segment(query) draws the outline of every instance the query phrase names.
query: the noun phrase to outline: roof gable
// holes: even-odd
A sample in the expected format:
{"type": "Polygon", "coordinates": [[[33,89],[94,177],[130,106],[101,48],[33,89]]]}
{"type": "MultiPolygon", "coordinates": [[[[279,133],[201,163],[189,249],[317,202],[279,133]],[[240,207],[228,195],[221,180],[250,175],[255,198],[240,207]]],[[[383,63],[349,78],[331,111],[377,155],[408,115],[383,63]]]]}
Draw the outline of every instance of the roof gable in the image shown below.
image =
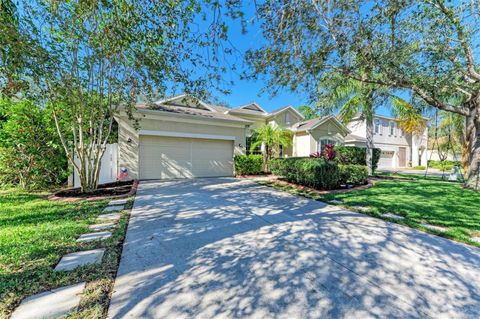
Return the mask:
{"type": "Polygon", "coordinates": [[[183,94],[161,100],[154,103],[160,105],[167,105],[177,107],[183,107],[187,108],[200,109],[213,112],[217,112],[217,110],[201,100],[187,94],[183,94]]]}
{"type": "Polygon", "coordinates": [[[267,112],[262,108],[255,102],[251,102],[251,103],[241,106],[235,108],[235,110],[239,110],[240,109],[253,111],[266,114],[267,112]]]}
{"type": "Polygon", "coordinates": [[[274,116],[289,110],[299,117],[302,121],[304,118],[304,116],[297,110],[292,106],[290,105],[288,105],[275,110],[269,114],[269,118],[270,116],[274,116]]]}
{"type": "Polygon", "coordinates": [[[330,122],[340,129],[340,130],[346,134],[350,134],[350,130],[335,117],[333,116],[325,116],[298,123],[295,127],[295,131],[310,131],[315,129],[323,124],[330,122]]]}

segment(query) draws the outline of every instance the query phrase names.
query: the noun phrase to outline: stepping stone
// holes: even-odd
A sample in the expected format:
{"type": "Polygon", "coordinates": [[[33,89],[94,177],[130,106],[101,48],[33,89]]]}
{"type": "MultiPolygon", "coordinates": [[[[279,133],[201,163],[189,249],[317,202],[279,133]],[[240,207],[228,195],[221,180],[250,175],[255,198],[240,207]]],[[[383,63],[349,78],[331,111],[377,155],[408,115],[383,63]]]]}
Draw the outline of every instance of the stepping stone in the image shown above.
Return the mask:
{"type": "Polygon", "coordinates": [[[422,226],[429,229],[438,231],[443,232],[447,231],[448,229],[447,227],[437,226],[438,225],[424,224],[419,224],[422,226]]]}
{"type": "Polygon", "coordinates": [[[97,220],[101,220],[116,221],[120,219],[121,218],[121,214],[119,213],[112,213],[110,214],[103,214],[98,216],[97,219],[97,220]]]}
{"type": "Polygon", "coordinates": [[[54,271],[70,271],[80,266],[83,266],[91,264],[97,264],[101,263],[105,250],[106,249],[96,249],[94,250],[84,251],[68,254],[62,257],[62,258],[55,268],[54,271]]]}
{"type": "Polygon", "coordinates": [[[108,238],[112,236],[112,233],[107,231],[103,232],[101,232],[89,233],[81,235],[77,240],[77,242],[89,242],[99,240],[103,240],[108,238]]]}
{"type": "Polygon", "coordinates": [[[103,212],[109,212],[118,211],[122,211],[124,209],[124,205],[119,205],[121,206],[116,205],[118,206],[108,206],[105,208],[104,208],[103,212]]]}
{"type": "Polygon", "coordinates": [[[126,204],[128,200],[126,199],[116,199],[118,200],[114,200],[110,201],[108,205],[110,206],[119,205],[124,205],[126,204]]]}
{"type": "Polygon", "coordinates": [[[105,230],[115,227],[115,223],[111,222],[113,223],[109,223],[99,224],[89,225],[89,229],[94,231],[98,231],[105,230]]]}
{"type": "Polygon", "coordinates": [[[343,204],[343,201],[334,199],[335,200],[330,200],[329,202],[335,205],[342,204],[343,204]]]}
{"type": "Polygon", "coordinates": [[[79,305],[82,293],[85,286],[85,282],[74,284],[74,285],[62,287],[38,294],[25,298],[13,313],[10,319],[32,319],[55,318],[64,316],[77,309],[79,305]]]}
{"type": "Polygon", "coordinates": [[[480,237],[472,237],[471,240],[475,242],[480,243],[480,237]]]}
{"type": "Polygon", "coordinates": [[[361,206],[354,206],[351,208],[353,208],[359,211],[365,212],[370,210],[369,207],[361,206]]]}
{"type": "Polygon", "coordinates": [[[386,213],[382,215],[383,217],[399,220],[403,220],[405,217],[391,213],[386,213]]]}

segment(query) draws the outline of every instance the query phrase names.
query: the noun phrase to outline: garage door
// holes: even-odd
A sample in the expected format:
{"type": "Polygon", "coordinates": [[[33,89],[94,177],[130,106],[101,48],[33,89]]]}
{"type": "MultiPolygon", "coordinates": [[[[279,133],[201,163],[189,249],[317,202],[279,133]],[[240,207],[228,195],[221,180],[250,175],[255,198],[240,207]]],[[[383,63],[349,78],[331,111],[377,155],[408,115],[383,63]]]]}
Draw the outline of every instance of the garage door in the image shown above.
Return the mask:
{"type": "Polygon", "coordinates": [[[394,151],[384,151],[382,150],[378,164],[378,168],[392,168],[393,166],[393,161],[394,151]]]}
{"type": "Polygon", "coordinates": [[[220,140],[189,138],[166,137],[150,136],[140,136],[139,161],[140,179],[162,179],[185,178],[204,177],[229,176],[233,176],[233,141],[229,140],[220,140]]]}

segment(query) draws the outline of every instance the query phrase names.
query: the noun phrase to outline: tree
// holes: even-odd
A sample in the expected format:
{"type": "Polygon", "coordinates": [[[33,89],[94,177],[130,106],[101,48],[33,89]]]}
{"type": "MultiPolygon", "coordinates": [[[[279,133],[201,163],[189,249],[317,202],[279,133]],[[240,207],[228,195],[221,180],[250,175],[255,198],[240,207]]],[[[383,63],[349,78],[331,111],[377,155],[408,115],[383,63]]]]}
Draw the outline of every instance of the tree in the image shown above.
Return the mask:
{"type": "MultiPolygon", "coordinates": [[[[31,84],[28,93],[34,91],[51,110],[60,140],[68,159],[80,178],[82,192],[87,192],[97,188],[102,156],[111,134],[116,112],[124,109],[134,121],[133,112],[138,96],[144,96],[151,100],[154,92],[158,95],[165,95],[167,91],[179,90],[202,98],[211,87],[224,91],[220,74],[225,70],[220,66],[219,59],[228,49],[221,45],[226,38],[227,26],[219,20],[224,5],[217,2],[202,3],[194,0],[153,2],[145,0],[132,2],[119,0],[101,1],[55,1],[49,2],[39,1],[22,1],[18,21],[18,29],[25,41],[8,41],[9,48],[17,49],[29,43],[36,43],[39,48],[29,53],[28,63],[23,63],[21,72],[11,64],[6,64],[2,74],[20,76],[31,84]],[[78,162],[74,161],[74,154],[78,157],[78,162]]],[[[235,8],[227,4],[230,14],[234,14],[235,8]]],[[[2,59],[10,56],[13,51],[9,51],[2,59]]]]}
{"type": "Polygon", "coordinates": [[[280,147],[288,147],[292,145],[293,141],[293,136],[291,131],[282,128],[278,126],[274,126],[269,124],[266,124],[253,131],[252,137],[254,141],[251,146],[251,151],[263,145],[264,148],[262,153],[263,157],[263,163],[264,171],[267,172],[269,171],[268,163],[273,156],[274,152],[278,152],[280,147]]]}
{"type": "Polygon", "coordinates": [[[66,158],[55,130],[53,120],[48,112],[29,101],[11,102],[3,99],[0,103],[0,138],[0,183],[16,185],[22,188],[39,188],[64,181],[68,175],[66,158]]]}
{"type": "Polygon", "coordinates": [[[438,109],[463,115],[466,119],[466,141],[468,149],[468,161],[467,182],[469,186],[478,189],[478,181],[480,158],[480,71],[477,63],[479,44],[478,19],[480,15],[480,5],[469,0],[448,1],[442,0],[414,1],[382,0],[294,1],[281,2],[268,0],[258,6],[258,16],[261,21],[266,44],[257,50],[250,51],[247,56],[257,73],[266,73],[270,75],[269,87],[274,91],[281,87],[287,87],[293,90],[304,90],[315,97],[316,89],[323,74],[334,71],[347,78],[407,92],[422,99],[426,103],[438,109]],[[453,97],[459,97],[463,102],[456,106],[448,102],[453,97]],[[373,77],[364,77],[366,68],[374,73],[373,77]]]}
{"type": "Polygon", "coordinates": [[[317,117],[318,115],[316,110],[310,106],[308,105],[303,105],[298,107],[298,111],[303,115],[305,120],[313,119],[317,117]]]}

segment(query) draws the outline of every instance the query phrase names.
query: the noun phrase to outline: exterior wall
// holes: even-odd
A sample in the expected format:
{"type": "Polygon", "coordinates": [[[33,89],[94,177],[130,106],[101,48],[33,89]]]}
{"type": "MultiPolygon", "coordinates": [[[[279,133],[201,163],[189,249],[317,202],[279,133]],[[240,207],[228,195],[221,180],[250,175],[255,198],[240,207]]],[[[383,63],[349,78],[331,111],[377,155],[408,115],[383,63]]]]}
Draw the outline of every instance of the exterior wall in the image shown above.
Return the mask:
{"type": "Polygon", "coordinates": [[[366,122],[358,119],[354,119],[346,125],[349,130],[350,130],[352,135],[354,135],[366,138],[366,122]]]}
{"type": "Polygon", "coordinates": [[[297,157],[301,157],[308,156],[312,153],[311,144],[312,146],[312,138],[310,134],[305,132],[299,132],[294,135],[293,153],[292,155],[297,157]]]}
{"type": "Polygon", "coordinates": [[[287,110],[281,112],[268,120],[268,123],[274,123],[274,124],[284,128],[290,127],[294,124],[302,120],[296,113],[289,109],[285,109],[287,110]],[[288,116],[290,121],[288,124],[286,121],[286,116],[288,116]]]}
{"type": "MultiPolygon", "coordinates": [[[[209,122],[198,120],[192,120],[183,118],[165,117],[158,116],[154,118],[142,118],[139,122],[140,130],[163,131],[178,133],[206,134],[215,135],[234,136],[234,154],[245,154],[246,129],[240,124],[232,124],[219,121],[213,121],[209,122]]],[[[116,119],[119,125],[119,152],[118,156],[119,160],[119,169],[127,168],[130,179],[137,179],[139,175],[139,131],[134,128],[131,121],[125,116],[121,116],[116,119]]]]}

